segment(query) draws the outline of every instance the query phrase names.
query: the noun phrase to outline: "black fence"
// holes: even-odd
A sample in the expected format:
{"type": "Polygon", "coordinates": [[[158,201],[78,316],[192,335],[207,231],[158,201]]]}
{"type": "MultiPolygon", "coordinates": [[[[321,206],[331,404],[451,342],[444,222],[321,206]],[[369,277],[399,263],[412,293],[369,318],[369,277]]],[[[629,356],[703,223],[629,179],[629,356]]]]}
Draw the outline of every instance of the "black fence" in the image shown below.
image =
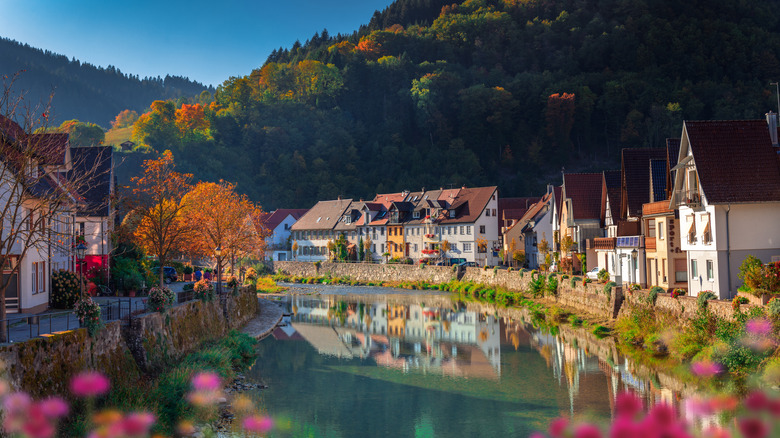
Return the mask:
{"type": "MultiPolygon", "coordinates": [[[[38,337],[52,336],[65,331],[76,329],[82,327],[76,314],[71,310],[66,310],[32,315],[16,315],[10,316],[0,322],[5,328],[6,337],[4,341],[9,343],[23,341],[38,337]]],[[[99,301],[101,308],[101,321],[108,322],[120,320],[129,322],[132,317],[147,312],[147,305],[146,298],[139,297],[135,298],[115,298],[99,301]]],[[[182,304],[194,300],[194,294],[192,290],[176,292],[177,296],[174,305],[182,304]]]]}

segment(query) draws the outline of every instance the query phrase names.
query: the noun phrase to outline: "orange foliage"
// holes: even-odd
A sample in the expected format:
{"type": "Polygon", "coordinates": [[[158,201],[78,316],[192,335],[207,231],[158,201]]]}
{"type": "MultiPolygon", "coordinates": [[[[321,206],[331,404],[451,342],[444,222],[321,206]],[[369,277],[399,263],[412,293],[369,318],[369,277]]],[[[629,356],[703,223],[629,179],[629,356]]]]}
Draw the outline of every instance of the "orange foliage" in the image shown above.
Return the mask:
{"type": "Polygon", "coordinates": [[[126,109],[120,112],[111,123],[112,129],[116,129],[131,126],[138,120],[139,116],[137,112],[133,110],[126,109]]]}
{"type": "MultiPolygon", "coordinates": [[[[575,110],[575,94],[571,93],[556,93],[548,96],[547,107],[545,113],[548,135],[552,138],[561,143],[568,142],[569,134],[573,126],[575,110]]],[[[564,146],[564,144],[559,145],[564,146]]]]}
{"type": "Polygon", "coordinates": [[[392,25],[386,29],[386,31],[394,33],[402,33],[404,30],[403,26],[399,24],[394,24],[392,25]]]}
{"type": "Polygon", "coordinates": [[[209,128],[209,123],[206,118],[203,106],[198,103],[193,105],[183,104],[180,109],[176,109],[176,125],[182,134],[194,131],[203,131],[209,128]]]}
{"type": "Polygon", "coordinates": [[[383,50],[381,44],[376,41],[369,35],[361,39],[356,49],[358,51],[362,53],[367,59],[372,60],[376,60],[382,56],[383,50]]]}
{"type": "Polygon", "coordinates": [[[228,182],[221,181],[217,183],[201,182],[188,192],[183,201],[185,206],[184,215],[188,224],[194,229],[195,237],[189,244],[199,253],[215,256],[214,249],[218,247],[222,248],[221,264],[234,257],[250,255],[260,258],[264,253],[266,231],[256,226],[263,212],[260,206],[253,203],[244,195],[236,193],[234,185],[228,182]]]}
{"type": "Polygon", "coordinates": [[[348,55],[354,52],[356,46],[350,42],[346,40],[332,45],[328,49],[329,53],[337,52],[341,55],[348,55]]]}

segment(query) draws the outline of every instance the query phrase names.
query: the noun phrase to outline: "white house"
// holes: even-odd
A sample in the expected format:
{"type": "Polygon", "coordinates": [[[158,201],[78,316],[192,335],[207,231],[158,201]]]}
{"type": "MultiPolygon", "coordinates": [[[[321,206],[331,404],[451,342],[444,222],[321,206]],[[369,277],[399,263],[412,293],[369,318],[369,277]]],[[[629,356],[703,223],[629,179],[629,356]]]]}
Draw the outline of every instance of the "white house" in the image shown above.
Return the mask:
{"type": "Polygon", "coordinates": [[[292,260],[291,243],[291,229],[293,224],[309,210],[305,209],[277,209],[266,216],[262,221],[262,225],[271,234],[265,239],[266,245],[266,259],[274,261],[279,261],[292,260]]]}
{"type": "Polygon", "coordinates": [[[769,113],[766,120],[722,121],[684,121],[674,183],[674,192],[669,206],[679,210],[682,251],[687,251],[689,294],[693,296],[704,290],[712,290],[719,298],[726,299],[733,297],[741,283],[737,276],[739,267],[748,255],[756,256],[764,262],[780,260],[780,166],[776,114],[769,113]]]}
{"type": "Polygon", "coordinates": [[[320,201],[303,215],[296,223],[291,226],[292,240],[291,247],[297,249],[293,253],[293,259],[301,261],[326,261],[328,257],[327,243],[338,237],[335,229],[347,209],[352,203],[352,199],[338,199],[327,201],[320,201]]]}

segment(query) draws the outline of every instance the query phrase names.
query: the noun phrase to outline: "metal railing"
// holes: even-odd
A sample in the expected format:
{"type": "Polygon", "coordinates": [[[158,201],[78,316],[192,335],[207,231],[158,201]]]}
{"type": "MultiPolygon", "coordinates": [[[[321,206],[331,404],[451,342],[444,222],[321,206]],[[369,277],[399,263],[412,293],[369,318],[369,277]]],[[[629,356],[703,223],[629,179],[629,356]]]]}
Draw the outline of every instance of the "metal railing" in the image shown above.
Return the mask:
{"type": "MultiPolygon", "coordinates": [[[[10,343],[23,341],[38,337],[54,335],[82,327],[76,314],[71,310],[66,310],[32,315],[20,315],[12,316],[0,321],[5,328],[6,334],[6,342],[10,343]]],[[[101,309],[101,321],[105,322],[120,321],[129,321],[136,315],[147,312],[146,298],[140,297],[138,298],[118,298],[99,301],[101,309]]],[[[192,290],[175,292],[177,296],[174,305],[179,305],[194,300],[194,294],[192,290]]]]}

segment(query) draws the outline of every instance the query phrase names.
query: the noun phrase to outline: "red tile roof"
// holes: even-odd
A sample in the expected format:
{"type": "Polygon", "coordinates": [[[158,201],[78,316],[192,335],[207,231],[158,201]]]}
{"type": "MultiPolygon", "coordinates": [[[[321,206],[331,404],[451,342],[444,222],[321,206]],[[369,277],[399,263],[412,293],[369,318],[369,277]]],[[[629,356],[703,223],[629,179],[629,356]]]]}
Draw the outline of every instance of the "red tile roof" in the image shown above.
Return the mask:
{"type": "Polygon", "coordinates": [[[302,217],[309,209],[278,209],[268,214],[266,214],[262,220],[262,224],[263,224],[265,228],[272,231],[281,223],[286,219],[288,215],[293,217],[296,221],[302,217]]]}
{"type": "Polygon", "coordinates": [[[650,160],[653,159],[665,160],[667,155],[667,147],[661,148],[626,148],[622,150],[622,177],[623,197],[621,205],[621,216],[626,215],[636,217],[641,216],[642,210],[642,205],[651,201],[650,196],[650,160]]]}
{"type": "Polygon", "coordinates": [[[727,203],[780,201],[780,169],[776,152],[772,147],[766,120],[743,120],[741,121],[685,121],[683,129],[688,138],[703,193],[709,203],[727,203]]]}
{"type": "Polygon", "coordinates": [[[572,211],[571,218],[574,220],[597,219],[601,219],[602,205],[603,200],[602,197],[603,177],[602,173],[576,173],[572,174],[564,174],[564,184],[563,189],[565,197],[572,200],[572,211]]]}
{"type": "Polygon", "coordinates": [[[496,186],[489,187],[469,188],[461,188],[451,207],[456,210],[456,218],[451,218],[447,217],[441,220],[441,224],[462,223],[474,223],[482,213],[492,196],[497,190],[496,186]]]}
{"type": "Polygon", "coordinates": [[[498,217],[501,221],[506,220],[521,219],[527,210],[540,200],[540,197],[520,197],[518,198],[500,198],[498,201],[498,217]]]}
{"type": "Polygon", "coordinates": [[[33,134],[29,136],[29,142],[35,149],[36,153],[42,160],[41,164],[45,165],[60,166],[65,165],[65,160],[68,147],[69,134],[65,133],[44,133],[42,134],[33,134]]]}

